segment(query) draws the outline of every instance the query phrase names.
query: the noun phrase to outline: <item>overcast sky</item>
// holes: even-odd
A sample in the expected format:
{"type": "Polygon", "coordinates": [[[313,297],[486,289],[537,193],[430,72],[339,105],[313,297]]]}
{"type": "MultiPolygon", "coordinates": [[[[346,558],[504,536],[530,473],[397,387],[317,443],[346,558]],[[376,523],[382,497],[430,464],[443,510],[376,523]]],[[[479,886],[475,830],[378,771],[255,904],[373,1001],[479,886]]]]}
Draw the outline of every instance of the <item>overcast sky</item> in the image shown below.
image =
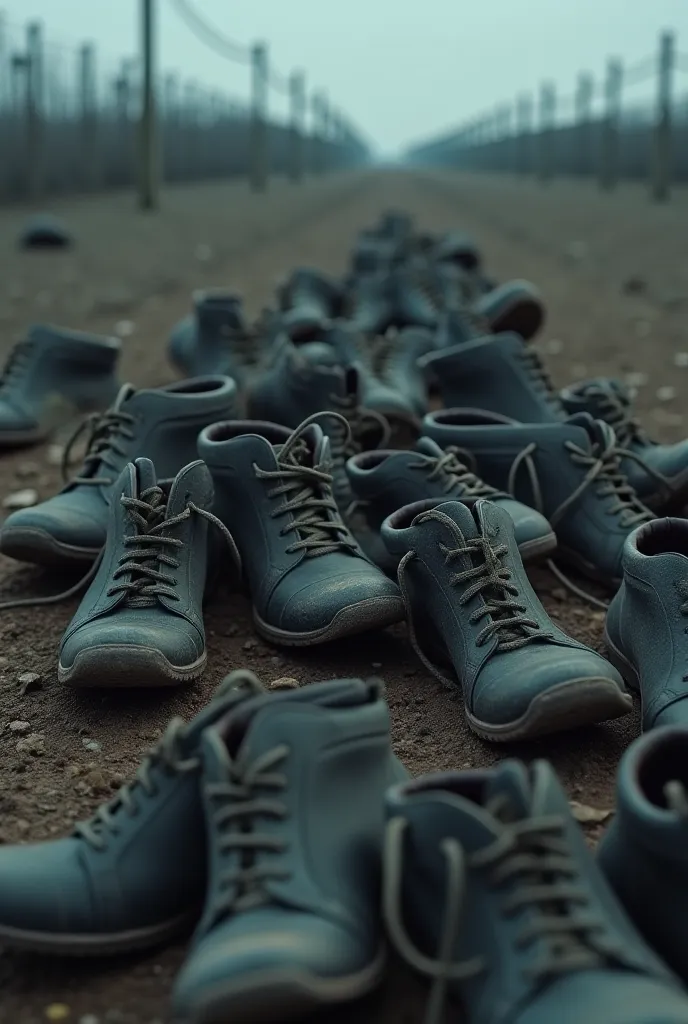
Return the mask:
{"type": "MultiPolygon", "coordinates": [[[[262,39],[268,41],[271,61],[280,73],[303,67],[310,88],[319,87],[386,153],[449,128],[523,91],[535,91],[542,79],[553,79],[562,95],[573,93],[577,73],[585,69],[601,77],[607,56],[619,56],[632,65],[654,53],[660,31],[671,28],[677,32],[679,49],[688,54],[688,0],[364,0],[189,0],[199,12],[225,34],[245,44],[262,39]]],[[[138,0],[0,0],[14,30],[32,16],[45,22],[47,39],[68,47],[60,50],[65,75],[70,71],[69,45],[89,38],[98,44],[102,66],[114,67],[117,58],[136,51],[138,0]]],[[[249,70],[219,58],[193,37],[168,0],[158,0],[160,67],[244,98],[248,97],[249,70]]],[[[285,100],[271,95],[272,108],[284,112],[285,100]]],[[[677,85],[688,93],[688,74],[681,74],[677,85]]]]}

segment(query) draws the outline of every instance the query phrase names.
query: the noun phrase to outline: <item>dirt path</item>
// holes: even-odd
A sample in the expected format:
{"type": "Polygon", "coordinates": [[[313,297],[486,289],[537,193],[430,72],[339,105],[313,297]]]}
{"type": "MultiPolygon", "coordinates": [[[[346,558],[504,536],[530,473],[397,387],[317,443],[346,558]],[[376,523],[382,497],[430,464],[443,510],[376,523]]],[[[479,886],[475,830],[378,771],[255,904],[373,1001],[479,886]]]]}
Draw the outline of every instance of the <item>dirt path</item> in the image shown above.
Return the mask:
{"type": "MultiPolygon", "coordinates": [[[[666,209],[652,208],[639,190],[601,198],[591,189],[556,182],[549,191],[504,179],[369,174],[318,182],[302,190],[279,184],[264,198],[252,197],[235,185],[179,190],[169,195],[161,218],[138,218],[125,197],[69,204],[62,209],[80,239],[74,253],[34,257],[17,254],[13,245],[21,213],[0,212],[0,328],[3,349],[31,320],[44,319],[109,332],[117,321],[130,320],[135,330],[124,342],[123,376],[143,385],[173,379],[162,351],[169,327],[187,310],[190,289],[206,285],[239,285],[254,312],[270,298],[275,279],[295,262],[310,263],[332,272],[342,271],[354,232],[387,205],[407,207],[427,229],[461,227],[477,234],[496,277],[527,277],[539,283],[550,306],[550,319],[540,342],[558,383],[597,372],[641,372],[647,376],[637,401],[650,429],[666,438],[681,435],[688,371],[674,366],[674,353],[688,347],[688,271],[681,225],[685,196],[666,209]],[[622,286],[631,276],[647,283],[642,295],[624,295],[622,286]],[[676,389],[674,399],[659,402],[655,392],[664,385],[676,389]]],[[[414,772],[486,764],[508,752],[481,743],[465,729],[459,704],[419,666],[400,629],[387,636],[305,654],[275,651],[253,637],[244,599],[224,596],[207,609],[209,668],[200,684],[171,695],[145,693],[81,695],[68,692],[56,682],[56,649],[77,602],[42,610],[20,610],[0,616],[0,841],[11,842],[60,835],[72,819],[83,817],[129,776],[172,714],[193,715],[228,670],[247,665],[266,681],[287,675],[305,682],[336,676],[380,675],[387,684],[398,754],[414,772]],[[16,753],[17,736],[6,728],[15,719],[44,736],[44,752],[35,756],[16,753]],[[41,688],[22,695],[17,676],[28,671],[40,674],[41,688]]],[[[78,964],[0,954],[0,1024],[39,1024],[52,1003],[66,1004],[69,1024],[147,1024],[164,1019],[166,996],[184,951],[182,946],[134,960],[78,964]]],[[[573,797],[599,808],[611,807],[614,770],[620,754],[639,728],[636,716],[626,720],[509,752],[552,758],[573,797]]],[[[565,598],[554,580],[542,572],[535,580],[551,614],[577,638],[598,644],[603,615],[565,598]]],[[[349,1012],[342,1020],[420,1021],[419,987],[396,970],[369,1013],[349,1012]]],[[[46,497],[59,485],[57,472],[40,450],[2,459],[0,495],[29,484],[46,497]]],[[[31,590],[34,574],[4,559],[0,563],[0,591],[31,590]]]]}

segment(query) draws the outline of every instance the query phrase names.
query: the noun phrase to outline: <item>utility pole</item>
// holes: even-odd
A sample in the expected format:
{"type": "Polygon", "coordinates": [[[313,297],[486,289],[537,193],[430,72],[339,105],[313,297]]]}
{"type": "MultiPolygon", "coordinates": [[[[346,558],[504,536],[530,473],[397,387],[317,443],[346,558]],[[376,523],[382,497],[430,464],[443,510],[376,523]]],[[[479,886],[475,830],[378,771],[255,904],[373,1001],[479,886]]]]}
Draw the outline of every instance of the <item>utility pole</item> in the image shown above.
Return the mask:
{"type": "Polygon", "coordinates": [[[305,80],[302,72],[293,72],[290,78],[290,98],[291,112],[289,173],[292,181],[299,182],[303,176],[304,165],[303,154],[304,131],[305,95],[305,80]]]}
{"type": "Polygon", "coordinates": [[[652,169],[651,196],[656,201],[665,201],[669,199],[672,170],[671,164],[672,152],[672,97],[675,62],[675,41],[673,33],[664,33],[660,39],[659,67],[657,109],[654,137],[654,157],[652,169]]]}
{"type": "Polygon", "coordinates": [[[251,81],[252,95],[250,174],[252,191],[263,192],[267,189],[268,170],[267,165],[267,109],[268,65],[267,48],[265,44],[259,43],[252,46],[252,77],[251,81]]]}
{"type": "Polygon", "coordinates": [[[140,0],[141,36],[142,90],[140,133],[139,204],[142,210],[153,211],[159,208],[159,176],[155,92],[155,37],[154,0],[140,0]]]}

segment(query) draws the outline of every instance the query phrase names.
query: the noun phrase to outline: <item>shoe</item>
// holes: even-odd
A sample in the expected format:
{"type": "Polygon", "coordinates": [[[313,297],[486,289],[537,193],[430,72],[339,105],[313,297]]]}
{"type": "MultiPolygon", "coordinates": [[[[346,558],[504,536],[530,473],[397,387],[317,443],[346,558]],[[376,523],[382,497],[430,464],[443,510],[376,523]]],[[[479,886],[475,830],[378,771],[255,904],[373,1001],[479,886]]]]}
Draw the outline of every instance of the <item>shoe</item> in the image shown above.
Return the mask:
{"type": "Polygon", "coordinates": [[[213,488],[209,470],[200,460],[184,467],[164,489],[157,481],[153,462],[141,457],[125,467],[112,493],[106,543],[99,566],[59,646],[58,681],[73,687],[147,687],[169,686],[192,681],[202,675],[207,659],[202,607],[208,563],[208,524],[220,529],[238,562],[233,542],[220,522],[212,515],[213,488]]]}
{"type": "Polygon", "coordinates": [[[688,998],[677,980],[642,941],[596,865],[555,774],[548,762],[537,760],[530,766],[508,759],[491,769],[427,775],[391,789],[387,797],[387,826],[384,857],[384,914],[389,938],[407,964],[433,980],[426,1021],[439,1024],[447,994],[458,998],[466,1024],[687,1024],[688,998]]]}
{"type": "Polygon", "coordinates": [[[541,296],[534,285],[526,281],[514,280],[492,288],[477,299],[473,307],[474,313],[490,322],[492,333],[512,332],[525,341],[531,340],[543,326],[546,318],[546,310],[541,296]]]}
{"type": "Polygon", "coordinates": [[[605,640],[610,660],[618,669],[630,687],[641,696],[643,729],[647,730],[665,725],[688,725],[688,678],[685,667],[688,647],[688,519],[664,519],[652,520],[629,535],[624,545],[622,562],[623,580],[608,609],[605,627],[605,640]]]}
{"type": "Polygon", "coordinates": [[[443,404],[447,409],[470,407],[498,413],[523,423],[563,422],[566,415],[544,366],[535,350],[514,333],[491,336],[439,349],[421,358],[419,362],[422,371],[437,382],[443,404]]]}
{"type": "Polygon", "coordinates": [[[565,560],[583,574],[614,590],[620,585],[622,576],[622,552],[625,540],[636,527],[653,519],[653,514],[642,505],[620,468],[620,459],[613,431],[608,425],[585,414],[579,414],[561,423],[520,424],[495,415],[490,425],[488,413],[457,410],[427,414],[423,422],[423,432],[435,440],[440,447],[455,446],[470,453],[476,463],[470,467],[490,484],[512,495],[521,502],[536,508],[547,518],[558,537],[557,559],[565,560]]]}
{"type": "MultiPolygon", "coordinates": [[[[182,382],[155,389],[136,390],[130,385],[124,385],[111,409],[101,416],[93,417],[84,425],[88,432],[87,450],[80,470],[57,495],[33,507],[16,511],[6,519],[0,530],[0,552],[17,560],[54,568],[66,568],[93,563],[105,544],[112,490],[124,466],[141,455],[152,460],[161,479],[171,479],[183,467],[197,458],[196,443],[199,431],[208,424],[235,414],[237,395],[235,382],[227,377],[207,377],[182,382]]],[[[73,445],[81,434],[81,427],[65,450],[65,466],[73,445]]]]}
{"type": "Polygon", "coordinates": [[[372,368],[377,379],[386,387],[403,396],[407,405],[419,419],[428,411],[428,389],[425,377],[418,364],[420,358],[435,350],[436,344],[434,334],[423,328],[405,328],[398,332],[393,329],[373,343],[372,368]]]}
{"type": "Polygon", "coordinates": [[[686,857],[688,826],[688,774],[688,727],[684,724],[658,728],[634,741],[622,757],[617,776],[617,803],[616,812],[597,849],[597,862],[617,896],[645,940],[684,982],[688,982],[688,931],[685,896],[688,886],[688,861],[686,857]]]}
{"type": "Polygon", "coordinates": [[[528,581],[515,541],[513,523],[506,510],[483,498],[468,505],[458,501],[427,500],[400,509],[385,520],[380,533],[390,553],[400,558],[398,580],[404,599],[412,644],[426,667],[450,688],[461,688],[468,725],[478,736],[496,742],[522,740],[617,717],[632,709],[632,701],[615,669],[596,652],[565,634],[551,621],[528,581]]]}
{"type": "Polygon", "coordinates": [[[517,546],[524,562],[542,557],[556,549],[556,536],[547,520],[537,512],[484,483],[460,461],[456,449],[443,450],[428,437],[418,439],[414,451],[373,450],[356,455],[347,461],[346,470],[359,515],[365,517],[365,530],[356,536],[364,550],[386,571],[396,571],[398,557],[388,554],[379,534],[383,520],[401,507],[425,499],[470,501],[482,497],[493,501],[507,512],[513,521],[517,546]],[[371,550],[365,543],[366,534],[371,550]]]}
{"type": "Polygon", "coordinates": [[[114,338],[96,336],[46,325],[36,325],[30,328],[25,338],[15,344],[5,365],[0,382],[0,449],[36,444],[46,439],[59,427],[78,419],[81,414],[106,408],[116,396],[119,386],[116,376],[116,367],[121,348],[120,342],[114,338]]]}
{"type": "Polygon", "coordinates": [[[278,299],[281,311],[298,310],[307,316],[317,319],[333,319],[341,315],[343,299],[342,291],[336,282],[318,270],[303,267],[295,269],[278,287],[278,299]]]}
{"type": "Polygon", "coordinates": [[[192,314],[181,320],[172,331],[168,344],[168,355],[173,365],[187,377],[193,377],[218,374],[232,377],[240,389],[244,386],[249,372],[257,363],[259,354],[256,333],[246,322],[242,308],[242,299],[234,293],[216,289],[195,292],[193,296],[194,309],[192,314]]]}
{"type": "Polygon", "coordinates": [[[206,731],[203,740],[203,785],[209,853],[209,880],[205,910],[172,993],[172,1017],[181,1024],[223,1024],[228,1021],[281,1023],[355,999],[374,989],[383,976],[385,960],[380,914],[380,864],[385,792],[393,776],[407,776],[391,752],[388,710],[377,685],[350,678],[257,697],[206,731]]]}
{"type": "Polygon", "coordinates": [[[331,463],[329,442],[317,424],[307,420],[292,433],[274,424],[236,421],[212,425],[200,434],[197,451],[212,473],[216,495],[216,512],[234,538],[242,558],[244,574],[252,600],[255,629],[266,639],[287,646],[308,646],[387,626],[403,619],[403,603],[396,585],[365,557],[341,519],[331,489],[331,463]]]}
{"type": "Polygon", "coordinates": [[[78,824],[69,837],[42,842],[0,846],[0,942],[3,946],[54,955],[97,956],[131,952],[159,945],[194,927],[200,916],[206,889],[206,845],[199,782],[200,738],[205,728],[255,692],[252,673],[235,672],[220,685],[213,700],[188,724],[175,717],[154,749],[145,756],[132,781],[123,786],[111,800],[101,806],[89,821],[78,824]]]}
{"type": "Polygon", "coordinates": [[[438,296],[433,281],[433,275],[424,269],[404,265],[360,276],[353,284],[346,307],[347,317],[357,331],[371,337],[383,335],[391,328],[418,327],[435,328],[439,318],[438,296]]]}
{"type": "Polygon", "coordinates": [[[622,467],[643,502],[656,513],[662,515],[680,512],[688,501],[688,439],[672,444],[661,444],[650,439],[632,413],[630,394],[620,381],[601,378],[572,385],[560,392],[561,402],[569,414],[585,411],[597,418],[604,420],[613,427],[620,447],[629,454],[622,461],[622,467]]]}

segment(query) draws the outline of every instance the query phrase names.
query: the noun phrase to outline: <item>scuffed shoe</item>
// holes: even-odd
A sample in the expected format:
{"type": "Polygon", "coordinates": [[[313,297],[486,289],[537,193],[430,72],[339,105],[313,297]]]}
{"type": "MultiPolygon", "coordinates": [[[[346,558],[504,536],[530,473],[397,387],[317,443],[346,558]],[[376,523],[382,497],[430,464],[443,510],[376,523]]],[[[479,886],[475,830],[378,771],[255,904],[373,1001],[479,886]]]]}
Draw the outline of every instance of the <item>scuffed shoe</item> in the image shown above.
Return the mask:
{"type": "Polygon", "coordinates": [[[232,377],[240,388],[244,386],[248,374],[259,360],[259,344],[256,331],[247,324],[243,311],[241,298],[233,292],[219,289],[196,291],[193,296],[194,311],[178,323],[172,331],[168,344],[168,353],[171,361],[187,378],[215,374],[232,377]]]}

